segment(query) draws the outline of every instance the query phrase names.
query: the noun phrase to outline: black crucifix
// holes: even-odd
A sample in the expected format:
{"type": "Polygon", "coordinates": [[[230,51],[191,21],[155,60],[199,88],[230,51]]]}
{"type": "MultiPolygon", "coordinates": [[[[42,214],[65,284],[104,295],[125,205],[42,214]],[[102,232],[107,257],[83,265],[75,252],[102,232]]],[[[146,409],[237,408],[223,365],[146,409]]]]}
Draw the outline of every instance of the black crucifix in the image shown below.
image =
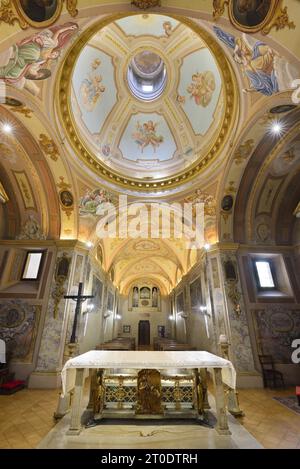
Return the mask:
{"type": "Polygon", "coordinates": [[[75,343],[76,341],[76,333],[78,317],[81,311],[81,305],[85,300],[89,299],[94,298],[94,295],[82,295],[83,289],[83,284],[81,281],[79,284],[78,291],[77,295],[65,295],[64,298],[67,299],[71,299],[75,301],[76,301],[76,305],[74,319],[71,337],[70,339],[70,343],[75,343]]]}

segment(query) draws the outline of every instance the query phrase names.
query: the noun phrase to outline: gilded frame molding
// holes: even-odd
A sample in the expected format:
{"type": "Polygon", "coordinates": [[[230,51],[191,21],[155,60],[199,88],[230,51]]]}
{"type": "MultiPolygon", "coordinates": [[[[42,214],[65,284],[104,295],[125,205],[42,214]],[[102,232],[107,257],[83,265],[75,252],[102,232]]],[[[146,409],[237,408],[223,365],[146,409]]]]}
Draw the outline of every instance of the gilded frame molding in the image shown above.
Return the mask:
{"type": "Polygon", "coordinates": [[[268,12],[266,16],[263,21],[258,24],[254,26],[249,26],[243,25],[237,21],[234,15],[233,6],[233,0],[213,0],[213,16],[214,20],[218,20],[220,16],[224,15],[226,5],[228,9],[228,14],[230,21],[235,28],[245,33],[255,33],[260,32],[264,35],[268,35],[271,30],[274,26],[278,30],[287,27],[290,29],[295,29],[295,25],[293,21],[289,21],[287,10],[287,6],[283,7],[283,0],[271,0],[271,4],[268,12]]]}
{"type": "Polygon", "coordinates": [[[140,14],[140,12],[134,13],[126,12],[107,16],[89,27],[75,42],[72,48],[67,52],[61,65],[57,76],[55,93],[57,97],[56,102],[59,118],[62,126],[73,149],[82,161],[95,173],[102,178],[124,188],[147,192],[161,191],[176,187],[193,179],[213,162],[222,151],[231,132],[238,110],[238,94],[235,76],[230,64],[217,40],[209,33],[191,20],[177,15],[167,14],[184,24],[191,29],[203,39],[214,56],[222,78],[225,108],[219,131],[207,152],[196,160],[189,168],[170,177],[152,180],[140,179],[127,177],[108,167],[89,151],[76,129],[70,103],[70,94],[72,73],[80,53],[92,37],[100,30],[112,22],[127,16],[140,14]]]}
{"type": "Polygon", "coordinates": [[[46,28],[50,26],[56,22],[60,16],[62,11],[64,1],[66,2],[66,8],[70,15],[73,17],[77,16],[78,12],[77,8],[77,0],[61,0],[57,0],[57,7],[55,12],[52,17],[45,21],[39,22],[33,20],[27,16],[22,7],[19,0],[0,0],[0,23],[3,22],[12,25],[17,22],[18,22],[21,29],[27,29],[28,27],[32,27],[38,29],[46,28]]]}

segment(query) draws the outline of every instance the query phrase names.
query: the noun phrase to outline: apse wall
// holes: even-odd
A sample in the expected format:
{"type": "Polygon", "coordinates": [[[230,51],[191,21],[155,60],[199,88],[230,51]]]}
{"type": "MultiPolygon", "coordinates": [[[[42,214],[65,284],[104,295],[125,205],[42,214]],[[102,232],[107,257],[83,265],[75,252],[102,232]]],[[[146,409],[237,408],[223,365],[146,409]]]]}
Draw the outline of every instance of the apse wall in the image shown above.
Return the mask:
{"type": "Polygon", "coordinates": [[[170,330],[168,322],[168,317],[170,313],[169,300],[166,296],[161,296],[160,306],[159,310],[153,311],[146,307],[142,309],[133,310],[129,304],[128,295],[120,295],[120,308],[119,313],[121,317],[119,321],[119,334],[124,337],[134,337],[136,340],[136,344],[138,344],[139,334],[138,335],[139,327],[139,321],[149,321],[150,325],[150,345],[153,345],[153,338],[157,336],[164,326],[164,336],[170,336],[170,330]]]}

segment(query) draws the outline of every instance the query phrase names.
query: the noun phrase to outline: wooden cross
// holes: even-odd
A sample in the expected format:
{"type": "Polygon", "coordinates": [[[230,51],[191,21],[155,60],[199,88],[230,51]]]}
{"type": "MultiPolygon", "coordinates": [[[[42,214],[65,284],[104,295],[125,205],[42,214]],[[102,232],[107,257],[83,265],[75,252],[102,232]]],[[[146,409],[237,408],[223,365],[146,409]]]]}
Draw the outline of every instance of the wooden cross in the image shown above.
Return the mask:
{"type": "Polygon", "coordinates": [[[76,333],[78,317],[81,311],[81,306],[84,301],[88,299],[94,298],[94,295],[82,295],[83,289],[83,284],[84,283],[80,282],[78,287],[78,291],[77,295],[65,295],[64,298],[67,299],[71,299],[75,301],[76,301],[76,305],[74,319],[71,337],[70,339],[70,343],[75,343],[76,341],[76,333]]]}

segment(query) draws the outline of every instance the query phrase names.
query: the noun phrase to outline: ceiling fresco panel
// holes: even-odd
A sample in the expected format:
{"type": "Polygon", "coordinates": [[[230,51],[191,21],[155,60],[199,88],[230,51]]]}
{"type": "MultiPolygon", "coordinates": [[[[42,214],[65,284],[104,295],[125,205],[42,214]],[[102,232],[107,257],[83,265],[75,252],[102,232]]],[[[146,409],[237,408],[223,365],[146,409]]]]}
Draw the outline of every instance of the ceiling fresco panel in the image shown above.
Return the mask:
{"type": "Polygon", "coordinates": [[[177,99],[190,122],[193,129],[196,134],[204,135],[208,130],[215,119],[214,114],[218,103],[222,88],[222,82],[217,65],[211,53],[206,47],[190,54],[183,59],[183,63],[180,72],[180,80],[178,88],[178,95],[177,99]]]}
{"type": "Polygon", "coordinates": [[[159,37],[169,37],[177,26],[178,26],[179,22],[173,18],[162,15],[150,14],[152,15],[146,14],[142,15],[138,15],[127,17],[121,19],[116,21],[116,23],[126,36],[140,36],[149,35],[159,37]]]}
{"type": "Polygon", "coordinates": [[[75,118],[79,118],[84,127],[86,127],[91,134],[99,133],[104,123],[117,101],[117,90],[115,82],[115,72],[111,57],[104,52],[87,45],[79,56],[72,79],[72,85],[77,103],[75,118]]]}
{"type": "Polygon", "coordinates": [[[145,113],[140,113],[131,117],[126,128],[124,133],[121,138],[119,146],[120,149],[124,158],[137,162],[145,162],[148,160],[162,162],[173,158],[177,148],[172,134],[164,117],[156,113],[147,114],[145,113]]]}

